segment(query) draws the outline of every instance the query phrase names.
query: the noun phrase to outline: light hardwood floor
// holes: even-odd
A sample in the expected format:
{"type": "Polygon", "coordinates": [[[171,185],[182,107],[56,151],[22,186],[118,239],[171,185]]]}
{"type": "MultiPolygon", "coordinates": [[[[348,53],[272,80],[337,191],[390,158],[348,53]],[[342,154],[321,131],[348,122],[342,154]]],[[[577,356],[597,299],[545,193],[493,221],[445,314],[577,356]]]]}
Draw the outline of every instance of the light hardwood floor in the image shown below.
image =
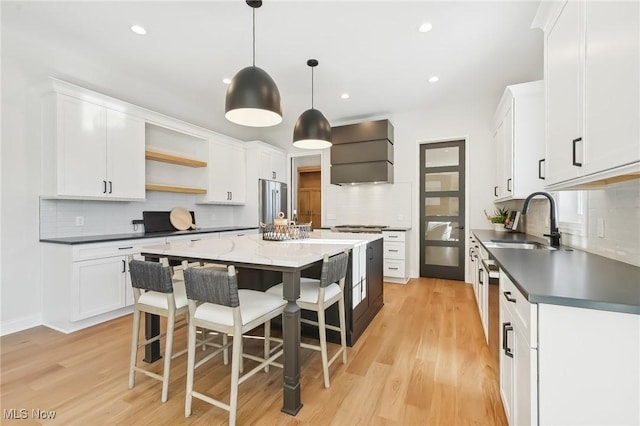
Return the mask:
{"type": "MultiPolygon", "coordinates": [[[[348,350],[349,362],[345,365],[338,361],[330,368],[331,388],[324,390],[319,352],[301,350],[302,409],[296,417],[280,413],[282,369],[274,368],[268,373],[259,373],[239,387],[238,424],[292,425],[296,424],[367,425],[466,425],[470,424],[507,425],[500,400],[497,378],[497,367],[491,359],[484,338],[471,286],[460,282],[434,279],[413,279],[407,285],[385,284],[385,305],[356,345],[348,350]]],[[[19,423],[4,417],[6,409],[27,409],[30,417],[32,409],[57,411],[55,421],[20,420],[20,424],[130,425],[227,424],[229,415],[224,411],[194,399],[192,417],[184,418],[186,356],[173,360],[168,402],[160,403],[161,383],[140,374],[136,376],[136,387],[130,391],[127,386],[131,315],[68,335],[41,326],[1,338],[1,425],[19,423]]],[[[218,358],[196,371],[195,389],[206,391],[223,398],[229,388],[229,368],[218,358]]],[[[177,333],[173,350],[186,347],[185,328],[177,333]]],[[[255,342],[256,353],[260,352],[261,342],[255,342]]],[[[161,361],[154,368],[161,370],[161,361]]]]}

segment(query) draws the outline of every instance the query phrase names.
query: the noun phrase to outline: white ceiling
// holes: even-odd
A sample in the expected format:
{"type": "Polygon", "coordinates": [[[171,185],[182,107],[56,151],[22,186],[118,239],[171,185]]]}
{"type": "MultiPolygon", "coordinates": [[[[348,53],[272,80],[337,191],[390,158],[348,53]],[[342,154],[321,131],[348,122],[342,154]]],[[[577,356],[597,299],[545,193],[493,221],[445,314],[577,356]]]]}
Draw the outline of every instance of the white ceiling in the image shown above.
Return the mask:
{"type": "Polygon", "coordinates": [[[315,104],[334,125],[409,110],[432,108],[444,103],[457,103],[482,99],[495,99],[496,105],[506,85],[542,78],[542,32],[529,28],[540,1],[475,1],[467,2],[435,1],[266,1],[256,12],[256,63],[273,77],[281,92],[284,122],[274,128],[262,129],[242,128],[223,119],[226,87],[221,81],[251,63],[251,9],[241,0],[230,1],[58,2],[2,2],[3,52],[6,38],[28,40],[33,55],[81,58],[95,62],[95,81],[89,71],[80,72],[68,61],[49,61],[47,73],[241,139],[262,138],[285,146],[289,144],[294,123],[300,113],[310,107],[310,69],[305,65],[308,58],[317,58],[320,64],[315,70],[315,104]],[[132,24],[142,24],[149,34],[140,37],[129,30],[132,24]],[[427,21],[433,23],[433,31],[426,33],[417,32],[418,25],[427,21]],[[149,91],[150,86],[172,98],[155,96],[149,91]],[[441,80],[433,85],[426,81],[434,74],[441,80]],[[98,69],[109,69],[110,81],[98,69]],[[346,91],[352,96],[346,101],[339,97],[346,91]]]}

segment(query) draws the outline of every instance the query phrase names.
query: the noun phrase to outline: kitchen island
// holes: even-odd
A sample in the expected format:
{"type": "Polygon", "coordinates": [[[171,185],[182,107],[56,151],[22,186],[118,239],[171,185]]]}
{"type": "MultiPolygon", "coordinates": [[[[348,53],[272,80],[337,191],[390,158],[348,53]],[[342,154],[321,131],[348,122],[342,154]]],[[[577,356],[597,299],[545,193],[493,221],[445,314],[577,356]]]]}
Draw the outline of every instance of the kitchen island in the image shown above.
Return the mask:
{"type": "MultiPolygon", "coordinates": [[[[296,303],[300,292],[300,277],[302,271],[322,261],[324,255],[335,255],[347,249],[351,251],[382,239],[382,234],[359,234],[320,232],[313,231],[308,239],[281,241],[267,241],[262,239],[262,235],[249,235],[240,237],[194,241],[181,241],[158,245],[146,246],[141,249],[142,255],[153,258],[164,257],[175,260],[202,261],[229,264],[242,268],[281,272],[284,286],[283,296],[287,302],[283,315],[284,365],[283,396],[283,412],[294,415],[303,407],[300,398],[300,369],[299,358],[300,336],[300,309],[296,303]]],[[[348,273],[346,289],[352,284],[348,273]]]]}

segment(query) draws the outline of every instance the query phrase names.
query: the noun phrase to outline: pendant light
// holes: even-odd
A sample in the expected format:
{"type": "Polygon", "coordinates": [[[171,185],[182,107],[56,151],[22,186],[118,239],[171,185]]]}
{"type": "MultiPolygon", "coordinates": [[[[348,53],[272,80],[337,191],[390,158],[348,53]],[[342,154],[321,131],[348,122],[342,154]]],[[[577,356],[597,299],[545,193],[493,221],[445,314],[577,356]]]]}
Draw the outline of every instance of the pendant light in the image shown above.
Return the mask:
{"type": "Polygon", "coordinates": [[[255,66],[255,9],[261,7],[263,1],[253,1],[247,0],[246,2],[253,10],[253,64],[239,71],[233,78],[227,89],[225,107],[225,117],[230,121],[237,124],[253,127],[266,127],[276,125],[282,122],[281,100],[279,91],[277,86],[269,74],[262,69],[255,66]]]}
{"type": "Polygon", "coordinates": [[[293,144],[296,147],[306,149],[323,149],[332,146],[331,126],[325,116],[318,110],[314,108],[313,78],[313,70],[318,64],[317,59],[308,59],[307,64],[311,69],[311,100],[311,108],[302,113],[299,117],[294,127],[293,144]]]}

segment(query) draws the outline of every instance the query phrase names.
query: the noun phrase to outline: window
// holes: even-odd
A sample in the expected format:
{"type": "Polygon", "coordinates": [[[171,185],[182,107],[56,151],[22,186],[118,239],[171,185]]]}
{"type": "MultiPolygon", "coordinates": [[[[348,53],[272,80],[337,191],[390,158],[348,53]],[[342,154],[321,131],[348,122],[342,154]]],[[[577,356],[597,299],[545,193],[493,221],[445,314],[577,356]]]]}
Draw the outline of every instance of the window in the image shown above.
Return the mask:
{"type": "Polygon", "coordinates": [[[561,233],[579,236],[586,236],[587,232],[586,201],[586,195],[584,191],[565,191],[557,193],[558,213],[558,226],[561,233]]]}

